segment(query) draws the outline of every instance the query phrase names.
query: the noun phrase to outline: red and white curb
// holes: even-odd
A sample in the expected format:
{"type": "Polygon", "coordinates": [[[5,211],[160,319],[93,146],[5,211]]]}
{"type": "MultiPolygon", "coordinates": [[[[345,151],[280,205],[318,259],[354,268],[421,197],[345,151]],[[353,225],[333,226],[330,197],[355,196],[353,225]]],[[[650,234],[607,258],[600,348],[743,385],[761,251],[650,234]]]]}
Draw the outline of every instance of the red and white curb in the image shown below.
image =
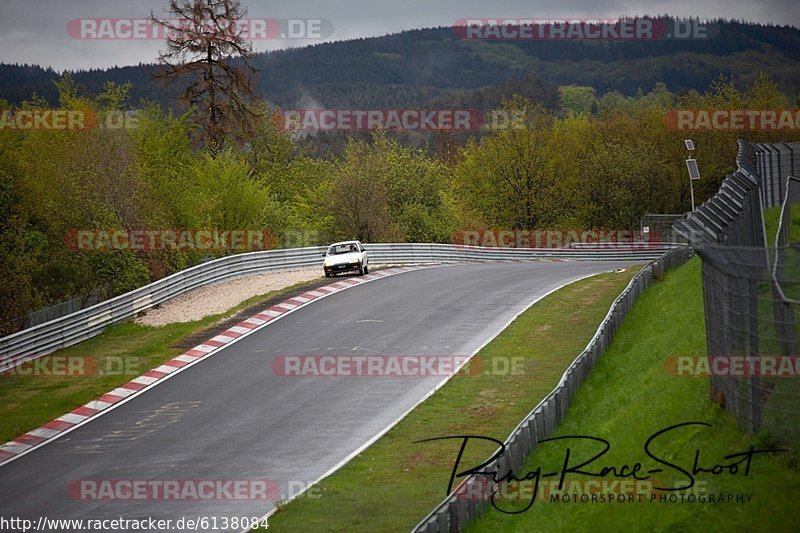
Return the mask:
{"type": "Polygon", "coordinates": [[[100,416],[171,377],[186,368],[220,351],[228,345],[243,337],[296,310],[322,298],[361,284],[402,273],[432,267],[430,265],[398,267],[379,271],[363,276],[343,279],[329,285],[311,290],[282,302],[258,313],[176,357],[88,403],[44,425],[0,446],[0,466],[20,457],[54,440],[100,416]]]}

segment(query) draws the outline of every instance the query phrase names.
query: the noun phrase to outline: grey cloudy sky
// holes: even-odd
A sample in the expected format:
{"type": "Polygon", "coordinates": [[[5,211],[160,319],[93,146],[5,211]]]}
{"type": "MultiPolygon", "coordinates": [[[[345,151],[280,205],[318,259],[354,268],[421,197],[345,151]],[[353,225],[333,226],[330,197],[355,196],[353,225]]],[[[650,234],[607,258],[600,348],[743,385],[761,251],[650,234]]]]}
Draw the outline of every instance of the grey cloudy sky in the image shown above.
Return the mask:
{"type": "MultiPolygon", "coordinates": [[[[732,18],[800,27],[800,11],[797,0],[461,0],[403,0],[390,2],[377,0],[243,0],[251,18],[293,19],[321,19],[329,21],[333,29],[328,41],[381,35],[416,28],[451,25],[457,20],[468,18],[547,18],[551,17],[610,18],[622,15],[646,15],[668,14],[681,17],[732,18]]],[[[56,69],[83,69],[154,62],[163,44],[157,40],[84,40],[71,37],[67,30],[69,21],[75,19],[144,19],[152,12],[161,16],[168,0],[0,0],[0,62],[38,64],[56,69]]],[[[254,41],[254,48],[259,51],[299,46],[313,42],[305,40],[272,39],[254,41]]]]}

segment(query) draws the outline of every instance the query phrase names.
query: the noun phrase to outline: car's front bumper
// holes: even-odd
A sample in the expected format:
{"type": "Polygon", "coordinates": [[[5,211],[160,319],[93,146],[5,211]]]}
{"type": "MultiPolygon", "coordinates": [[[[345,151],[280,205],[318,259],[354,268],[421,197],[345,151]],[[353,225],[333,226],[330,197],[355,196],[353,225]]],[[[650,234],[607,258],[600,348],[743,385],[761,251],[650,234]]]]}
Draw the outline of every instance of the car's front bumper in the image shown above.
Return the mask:
{"type": "Polygon", "coordinates": [[[345,272],[352,272],[361,270],[361,263],[343,263],[329,266],[327,265],[324,266],[324,270],[326,274],[333,274],[345,272]]]}

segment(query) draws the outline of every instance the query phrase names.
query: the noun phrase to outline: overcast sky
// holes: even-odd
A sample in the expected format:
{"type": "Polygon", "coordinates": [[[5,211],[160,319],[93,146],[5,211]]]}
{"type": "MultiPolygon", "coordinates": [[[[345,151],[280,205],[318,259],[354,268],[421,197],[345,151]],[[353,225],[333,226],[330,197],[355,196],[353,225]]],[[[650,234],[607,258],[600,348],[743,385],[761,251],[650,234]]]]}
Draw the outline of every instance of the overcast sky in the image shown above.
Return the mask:
{"type": "MultiPolygon", "coordinates": [[[[323,40],[336,40],[383,35],[409,29],[449,25],[462,18],[547,18],[551,17],[612,18],[621,15],[668,14],[680,17],[732,18],[800,27],[800,11],[797,0],[479,0],[399,0],[390,2],[377,0],[242,0],[252,18],[325,20],[325,27],[331,26],[331,35],[323,40]]],[[[89,40],[74,38],[68,32],[69,21],[76,19],[144,19],[152,12],[162,16],[168,0],[0,0],[0,62],[37,64],[59,70],[96,68],[154,62],[163,44],[158,40],[89,40]]],[[[282,39],[254,40],[254,48],[259,51],[300,46],[321,40],[282,39]]]]}

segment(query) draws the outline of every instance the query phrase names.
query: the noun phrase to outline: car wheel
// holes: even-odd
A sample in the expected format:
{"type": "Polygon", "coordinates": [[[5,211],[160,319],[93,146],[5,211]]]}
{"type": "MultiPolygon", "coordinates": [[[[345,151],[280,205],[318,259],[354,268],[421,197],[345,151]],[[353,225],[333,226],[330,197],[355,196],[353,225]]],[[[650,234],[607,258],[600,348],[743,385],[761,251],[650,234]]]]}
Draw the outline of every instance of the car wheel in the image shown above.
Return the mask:
{"type": "Polygon", "coordinates": [[[364,274],[368,274],[369,272],[369,270],[368,265],[365,265],[363,269],[364,274]]]}
{"type": "Polygon", "coordinates": [[[331,274],[327,272],[325,272],[325,274],[326,278],[330,278],[331,276],[331,274]]]}

